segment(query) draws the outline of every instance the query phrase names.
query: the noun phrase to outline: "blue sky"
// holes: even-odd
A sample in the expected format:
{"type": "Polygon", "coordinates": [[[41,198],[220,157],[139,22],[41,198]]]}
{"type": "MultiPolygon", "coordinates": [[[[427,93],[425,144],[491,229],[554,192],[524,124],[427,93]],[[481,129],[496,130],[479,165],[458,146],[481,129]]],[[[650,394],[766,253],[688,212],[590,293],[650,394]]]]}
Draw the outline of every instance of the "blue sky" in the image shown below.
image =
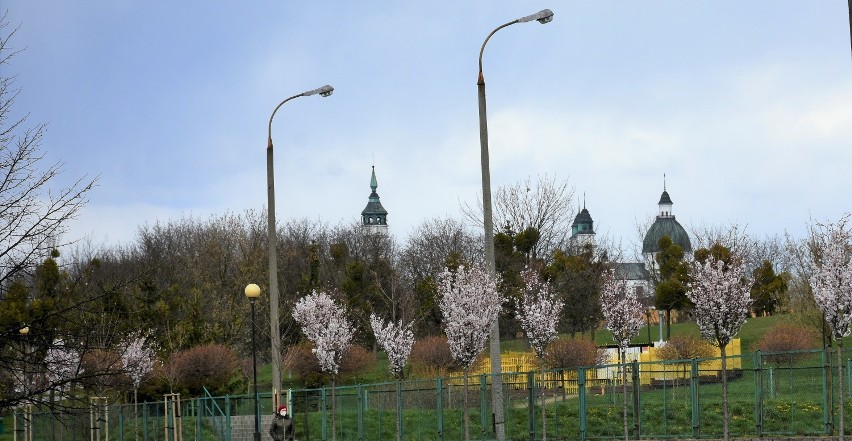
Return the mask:
{"type": "Polygon", "coordinates": [[[501,24],[548,7],[556,13],[553,22],[516,24],[497,33],[486,48],[484,64],[488,100],[492,183],[496,188],[544,173],[566,180],[585,198],[599,233],[636,242],[636,224],[655,214],[665,172],[677,219],[686,226],[741,224],[753,235],[802,234],[810,220],[833,220],[850,210],[852,117],[852,57],[846,1],[627,0],[546,2],[518,0],[376,2],[372,1],[81,1],[5,0],[10,23],[21,27],[12,44],[26,48],[2,74],[18,74],[17,111],[49,125],[44,147],[48,161],[65,161],[65,183],[85,174],[101,178],[70,235],[108,244],[131,243],[140,224],[262,209],[266,204],[265,146],[268,118],[282,99],[329,83],[336,88],[332,98],[304,97],[287,103],[274,118],[278,221],[293,218],[321,219],[331,224],[354,222],[367,202],[371,164],[375,163],[380,193],[392,232],[403,238],[425,218],[460,217],[459,201],[474,202],[480,191],[476,82],[478,49],[490,31],[501,24]]]}

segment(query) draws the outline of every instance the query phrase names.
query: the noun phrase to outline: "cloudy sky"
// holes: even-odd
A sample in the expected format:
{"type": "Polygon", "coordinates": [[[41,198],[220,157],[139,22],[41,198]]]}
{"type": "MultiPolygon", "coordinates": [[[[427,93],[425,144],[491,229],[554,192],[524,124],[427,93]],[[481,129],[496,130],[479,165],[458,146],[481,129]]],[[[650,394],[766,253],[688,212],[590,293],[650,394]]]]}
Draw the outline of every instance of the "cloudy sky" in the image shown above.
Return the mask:
{"type": "Polygon", "coordinates": [[[549,1],[516,0],[344,1],[88,1],[4,0],[9,23],[20,28],[11,44],[24,50],[1,73],[18,75],[17,112],[49,125],[44,145],[47,161],[65,161],[64,184],[84,175],[101,177],[89,203],[69,234],[109,244],[131,243],[141,225],[266,207],[266,140],[269,115],[282,99],[328,83],[336,88],[332,98],[304,97],[287,103],[274,118],[278,220],[298,218],[320,219],[331,224],[355,222],[367,201],[371,164],[376,166],[380,195],[393,233],[403,238],[425,218],[460,217],[459,201],[476,201],[480,186],[476,77],[478,52],[484,39],[496,26],[547,7],[556,13],[551,24],[521,23],[499,31],[489,42],[485,55],[493,186],[508,185],[542,173],[566,180],[582,195],[600,233],[635,242],[635,224],[655,214],[665,172],[677,219],[686,226],[741,224],[753,235],[801,234],[810,220],[833,220],[852,209],[852,56],[846,0],[695,0],[549,1]]]}

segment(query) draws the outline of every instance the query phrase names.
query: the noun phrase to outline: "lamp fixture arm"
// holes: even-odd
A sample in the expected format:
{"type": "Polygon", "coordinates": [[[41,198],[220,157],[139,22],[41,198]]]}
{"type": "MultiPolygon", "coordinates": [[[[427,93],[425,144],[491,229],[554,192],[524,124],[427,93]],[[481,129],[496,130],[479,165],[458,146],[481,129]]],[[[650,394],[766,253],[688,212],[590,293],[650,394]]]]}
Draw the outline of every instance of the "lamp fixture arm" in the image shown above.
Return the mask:
{"type": "Polygon", "coordinates": [[[268,127],[268,149],[272,149],[273,145],[272,143],[271,130],[271,126],[274,116],[280,107],[287,102],[295,98],[299,97],[304,96],[304,93],[292,96],[284,100],[277,106],[275,108],[270,117],[268,127]]]}
{"type": "Polygon", "coordinates": [[[483,70],[482,63],[483,55],[485,47],[490,39],[495,33],[501,29],[519,22],[519,18],[510,22],[504,24],[494,29],[487,37],[483,43],[480,51],[479,58],[479,73],[478,84],[484,84],[483,70]]]}

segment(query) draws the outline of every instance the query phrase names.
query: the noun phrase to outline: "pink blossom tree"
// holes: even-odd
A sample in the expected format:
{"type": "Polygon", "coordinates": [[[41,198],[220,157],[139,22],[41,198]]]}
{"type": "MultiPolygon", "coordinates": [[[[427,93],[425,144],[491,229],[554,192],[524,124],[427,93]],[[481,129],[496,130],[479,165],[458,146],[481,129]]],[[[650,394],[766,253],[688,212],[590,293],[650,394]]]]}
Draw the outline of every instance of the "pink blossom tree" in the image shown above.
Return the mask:
{"type": "Polygon", "coordinates": [[[331,374],[332,402],[332,440],[336,440],[336,401],[335,384],[342,357],[350,345],[354,334],[352,326],[346,315],[345,308],[337,305],[333,299],[326,293],[315,291],[297,301],[292,314],[296,322],[300,325],[305,336],[314,344],[313,353],[317,356],[321,369],[325,372],[331,374]]]}
{"type": "Polygon", "coordinates": [[[704,262],[698,261],[691,263],[691,281],[688,286],[687,297],[695,305],[693,311],[699,329],[703,338],[712,342],[719,348],[721,357],[723,408],[723,439],[727,441],[729,437],[729,419],[726,347],[738,332],[746,320],[752,300],[750,294],[751,278],[741,259],[733,255],[727,263],[710,254],[704,262]]]}
{"type": "Polygon", "coordinates": [[[467,405],[468,376],[469,368],[483,349],[488,338],[492,322],[497,319],[503,300],[497,288],[499,284],[499,276],[492,278],[482,266],[460,267],[454,272],[447,268],[438,275],[439,291],[442,295],[439,306],[443,316],[445,331],[453,358],[464,367],[463,417],[465,440],[470,440],[467,405]]]}
{"type": "Polygon", "coordinates": [[[624,435],[625,440],[629,439],[628,413],[626,348],[644,324],[643,308],[637,297],[636,292],[627,285],[627,281],[617,278],[614,270],[611,269],[603,273],[601,286],[600,301],[607,329],[611,332],[614,342],[618,345],[621,364],[623,392],[623,413],[624,435]]]}
{"type": "MultiPolygon", "coordinates": [[[[56,339],[47,351],[45,357],[46,369],[46,376],[50,384],[58,385],[57,389],[61,397],[65,385],[75,379],[80,371],[81,359],[79,352],[74,348],[70,346],[62,339],[56,339]]],[[[50,388],[50,401],[54,402],[54,388],[50,388]]]]}
{"type": "Polygon", "coordinates": [[[154,349],[149,345],[148,340],[142,333],[136,333],[130,337],[125,345],[125,349],[122,355],[122,361],[124,369],[127,374],[132,380],[134,389],[134,423],[135,439],[138,441],[139,437],[138,420],[138,389],[144,376],[148,374],[153,368],[155,359],[154,349]]]}
{"type": "MultiPolygon", "coordinates": [[[[390,364],[390,370],[396,379],[397,393],[397,400],[401,395],[401,380],[404,375],[404,367],[411,352],[414,342],[414,337],[412,329],[413,323],[404,324],[400,321],[396,323],[390,321],[385,324],[384,321],[374,314],[370,314],[370,321],[374,334],[378,343],[385,351],[388,357],[390,364]]],[[[397,404],[397,441],[402,440],[401,413],[402,409],[399,402],[397,404]]]]}
{"type": "Polygon", "coordinates": [[[815,241],[813,248],[816,269],[809,279],[815,301],[824,315],[831,329],[833,337],[837,342],[836,347],[839,387],[839,436],[842,441],[844,436],[844,386],[842,366],[842,338],[850,335],[850,323],[852,323],[852,251],[852,232],[848,227],[849,213],[836,223],[816,226],[813,237],[815,241]]]}
{"type": "MultiPolygon", "coordinates": [[[[536,270],[528,267],[520,274],[524,283],[523,290],[523,295],[516,308],[516,316],[520,323],[530,344],[538,357],[540,362],[542,374],[544,374],[544,362],[548,345],[557,337],[556,326],[564,304],[557,296],[551,284],[541,278],[536,270]]],[[[546,412],[544,395],[542,391],[541,398],[543,441],[547,441],[546,412]]]]}

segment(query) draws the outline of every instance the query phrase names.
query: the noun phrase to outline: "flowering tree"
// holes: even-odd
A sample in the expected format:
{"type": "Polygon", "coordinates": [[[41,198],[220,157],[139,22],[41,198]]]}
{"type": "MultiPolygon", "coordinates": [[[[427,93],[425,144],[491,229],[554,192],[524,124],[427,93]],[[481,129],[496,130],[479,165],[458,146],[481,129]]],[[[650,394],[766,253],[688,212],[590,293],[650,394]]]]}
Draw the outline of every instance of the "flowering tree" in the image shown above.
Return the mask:
{"type": "MultiPolygon", "coordinates": [[[[45,360],[47,368],[47,377],[50,384],[56,384],[61,395],[64,385],[75,378],[80,369],[81,358],[79,354],[75,349],[70,347],[61,339],[56,339],[46,353],[45,360]]],[[[50,388],[51,401],[52,403],[54,389],[50,388]]]]}
{"type": "MultiPolygon", "coordinates": [[[[378,343],[385,351],[390,362],[390,369],[397,380],[397,400],[401,395],[401,380],[404,374],[403,369],[411,352],[414,342],[414,338],[412,328],[412,323],[405,325],[400,321],[396,323],[390,321],[386,324],[376,314],[370,314],[370,321],[374,334],[378,343]]],[[[401,440],[402,429],[401,424],[401,414],[402,408],[399,402],[397,404],[397,440],[401,440]]]]}
{"type": "Polygon", "coordinates": [[[447,268],[438,275],[439,291],[442,295],[439,306],[443,315],[445,331],[453,358],[464,367],[464,389],[463,412],[465,440],[470,440],[467,407],[468,370],[483,349],[489,334],[492,322],[497,319],[502,303],[502,296],[498,293],[499,276],[492,278],[482,266],[460,267],[454,273],[447,268]]]}
{"type": "Polygon", "coordinates": [[[125,371],[133,382],[134,390],[134,421],[135,439],[139,440],[138,421],[138,389],[144,376],[148,374],[153,368],[155,359],[153,349],[148,343],[147,338],[139,332],[131,337],[125,345],[125,349],[122,355],[122,361],[125,371]]]}
{"type": "Polygon", "coordinates": [[[723,439],[727,441],[729,437],[729,419],[727,377],[726,347],[746,321],[751,303],[750,290],[752,282],[741,259],[732,255],[728,263],[711,255],[704,262],[698,261],[691,264],[691,281],[688,287],[687,296],[694,304],[694,315],[702,337],[712,342],[719,348],[721,356],[723,403],[723,439]]]}
{"type": "Polygon", "coordinates": [[[342,357],[350,345],[353,337],[354,331],[347,317],[345,308],[337,305],[331,297],[325,293],[315,291],[296,302],[293,313],[293,317],[301,327],[304,334],[314,345],[313,353],[317,356],[321,369],[325,372],[331,374],[332,390],[332,439],[336,441],[336,405],[335,382],[342,357]]]}
{"type": "MultiPolygon", "coordinates": [[[[540,361],[542,373],[544,372],[544,363],[547,346],[557,337],[556,325],[558,321],[564,304],[556,295],[550,283],[542,279],[536,270],[528,267],[520,274],[524,283],[523,290],[523,297],[517,304],[516,316],[525,332],[527,338],[540,361]]],[[[543,392],[541,398],[543,441],[547,440],[546,421],[546,412],[543,392]]]]}
{"type": "Polygon", "coordinates": [[[835,224],[819,225],[814,234],[815,246],[811,248],[815,254],[816,268],[809,280],[815,300],[831,329],[833,337],[837,340],[836,350],[838,362],[839,393],[840,415],[839,436],[842,441],[844,434],[844,385],[842,369],[842,338],[850,334],[850,323],[852,323],[852,254],[849,249],[852,244],[852,233],[848,226],[849,215],[848,214],[835,224]]]}
{"type": "Polygon", "coordinates": [[[612,333],[613,339],[618,346],[622,367],[622,377],[624,401],[623,405],[624,435],[626,441],[629,436],[627,410],[628,405],[627,390],[627,371],[625,349],[644,324],[643,308],[634,290],[629,289],[627,282],[616,277],[614,270],[611,269],[603,273],[601,286],[600,301],[607,328],[612,333]]]}

